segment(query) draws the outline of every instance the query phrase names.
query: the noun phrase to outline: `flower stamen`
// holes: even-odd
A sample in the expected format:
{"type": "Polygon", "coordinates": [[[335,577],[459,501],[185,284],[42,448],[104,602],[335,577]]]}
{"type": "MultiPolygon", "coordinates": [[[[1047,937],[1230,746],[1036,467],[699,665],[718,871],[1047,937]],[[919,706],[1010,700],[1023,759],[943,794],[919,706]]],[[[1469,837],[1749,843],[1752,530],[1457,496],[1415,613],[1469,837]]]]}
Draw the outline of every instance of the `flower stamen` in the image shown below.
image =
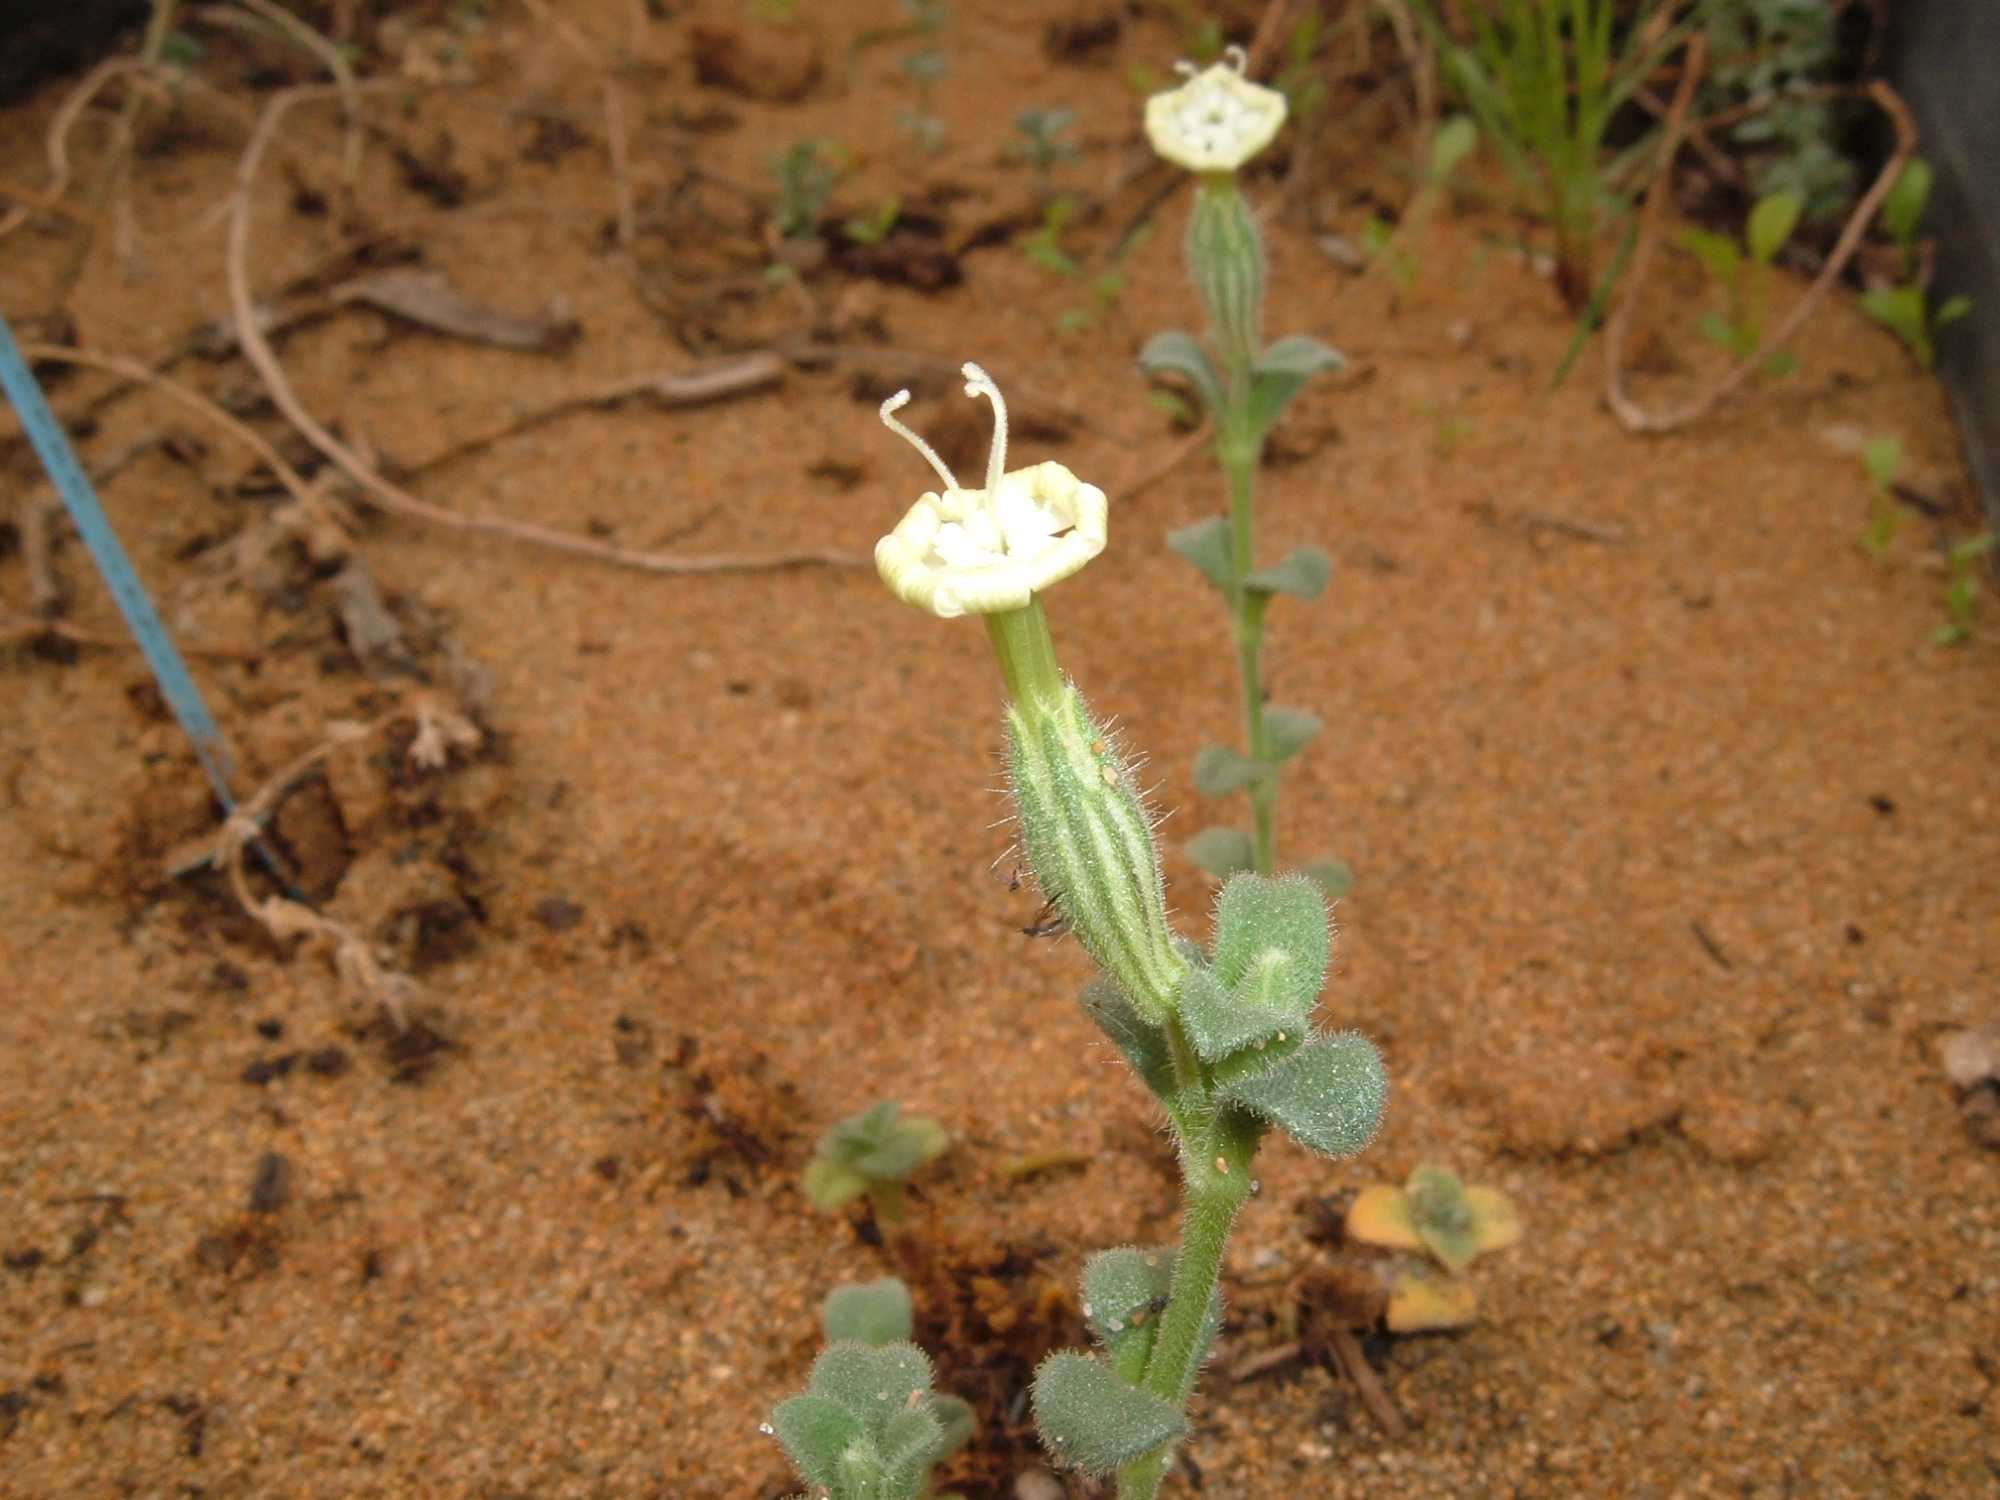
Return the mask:
{"type": "Polygon", "coordinates": [[[966,381],[965,394],[972,398],[984,396],[992,403],[995,416],[995,431],[989,451],[986,479],[986,492],[990,498],[999,496],[1001,478],[1004,474],[1007,440],[1007,413],[1004,400],[997,386],[978,364],[968,362],[961,367],[966,381]]]}
{"type": "MultiPolygon", "coordinates": [[[[908,404],[912,398],[908,388],[895,393],[881,404],[879,415],[884,425],[904,438],[921,454],[941,480],[947,491],[958,491],[961,486],[937,452],[908,426],[895,419],[892,414],[908,404]]],[[[996,405],[999,399],[994,391],[996,405]]],[[[968,371],[977,367],[967,366],[968,371]]],[[[1002,420],[1004,433],[1004,414],[1002,420]]]]}

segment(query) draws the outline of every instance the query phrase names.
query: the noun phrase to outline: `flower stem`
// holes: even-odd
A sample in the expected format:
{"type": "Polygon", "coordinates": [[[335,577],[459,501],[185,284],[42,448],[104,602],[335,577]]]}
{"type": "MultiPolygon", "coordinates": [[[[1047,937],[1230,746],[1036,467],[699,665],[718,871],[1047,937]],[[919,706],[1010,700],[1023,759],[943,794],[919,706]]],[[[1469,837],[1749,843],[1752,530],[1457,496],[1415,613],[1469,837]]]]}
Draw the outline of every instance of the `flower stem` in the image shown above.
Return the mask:
{"type": "MultiPolygon", "coordinates": [[[[1254,569],[1254,473],[1260,444],[1253,440],[1221,445],[1219,455],[1229,480],[1231,508],[1231,587],[1229,592],[1242,693],[1247,754],[1253,759],[1268,762],[1271,756],[1264,710],[1261,658],[1268,596],[1244,588],[1242,579],[1254,569]]],[[[1274,817],[1278,778],[1274,769],[1247,788],[1253,815],[1254,869],[1261,875],[1275,874],[1276,864],[1274,817]]]]}
{"type": "MultiPolygon", "coordinates": [[[[1163,1313],[1141,1386],[1175,1405],[1185,1407],[1212,1333],[1208,1317],[1234,1217],[1251,1194],[1251,1168],[1260,1129],[1229,1109],[1192,1119],[1170,1106],[1178,1139],[1187,1200],[1168,1306],[1163,1313]]],[[[1173,1457],[1173,1444],[1164,1445],[1123,1467],[1118,1475],[1118,1500],[1154,1500],[1173,1457]]]]}
{"type": "Polygon", "coordinates": [[[1021,708],[1053,706],[1061,696],[1065,683],[1056,656],[1046,617],[1038,595],[1021,609],[983,615],[1011,700],[1021,708]]]}

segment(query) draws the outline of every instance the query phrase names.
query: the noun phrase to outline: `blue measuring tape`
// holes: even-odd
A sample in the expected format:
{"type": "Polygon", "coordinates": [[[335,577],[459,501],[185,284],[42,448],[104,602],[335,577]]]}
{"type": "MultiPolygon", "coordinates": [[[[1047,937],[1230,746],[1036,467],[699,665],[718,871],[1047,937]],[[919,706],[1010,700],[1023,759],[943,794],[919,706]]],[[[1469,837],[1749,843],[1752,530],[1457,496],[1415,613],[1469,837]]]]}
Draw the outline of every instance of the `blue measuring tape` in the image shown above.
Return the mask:
{"type": "Polygon", "coordinates": [[[234,812],[235,804],[228,780],[233,761],[224,738],[116,534],[82,466],[28,366],[4,317],[0,317],[0,386],[19,415],[24,428],[148,664],[161,691],[191,743],[198,760],[225,812],[234,812]]]}

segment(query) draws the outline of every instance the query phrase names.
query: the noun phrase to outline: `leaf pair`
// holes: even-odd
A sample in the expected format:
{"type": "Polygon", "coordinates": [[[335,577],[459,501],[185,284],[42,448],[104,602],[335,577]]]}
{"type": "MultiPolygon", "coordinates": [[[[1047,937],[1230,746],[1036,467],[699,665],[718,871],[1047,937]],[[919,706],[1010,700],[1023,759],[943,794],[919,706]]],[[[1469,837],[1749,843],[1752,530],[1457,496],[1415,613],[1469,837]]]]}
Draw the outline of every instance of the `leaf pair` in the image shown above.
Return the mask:
{"type": "MultiPolygon", "coordinates": [[[[1311,336],[1295,335],[1279,339],[1264,348],[1250,363],[1248,388],[1244,393],[1241,420],[1253,448],[1260,445],[1286,407],[1313,375],[1343,369],[1346,359],[1337,351],[1311,336]]],[[[1222,379],[1201,343],[1189,332],[1174,330],[1154,335],[1141,350],[1137,361],[1146,374],[1174,373],[1187,381],[1220,428],[1232,413],[1222,379]]]]}
{"type": "MultiPolygon", "coordinates": [[[[1269,596],[1282,593],[1310,601],[1323,592],[1331,576],[1331,560],[1321,548],[1301,545],[1276,564],[1247,572],[1241,580],[1242,589],[1254,595],[1269,596]]],[[[1218,516],[1168,532],[1167,547],[1193,564],[1214,587],[1227,596],[1235,583],[1233,548],[1228,519],[1218,516]]]]}
{"type": "MultiPolygon", "coordinates": [[[[1250,835],[1239,829],[1218,826],[1202,830],[1183,845],[1183,852],[1197,867],[1219,880],[1226,880],[1235,874],[1255,870],[1255,846],[1250,835]]],[[[1330,859],[1307,863],[1299,871],[1318,885],[1327,901],[1339,900],[1353,887],[1353,870],[1344,860],[1330,859]]],[[[1198,758],[1197,780],[1200,775],[1198,758]]]]}
{"type": "Polygon", "coordinates": [[[835,1500],[917,1500],[933,1466],[965,1441],[971,1431],[971,1410],[955,1398],[936,1396],[931,1389],[931,1368],[925,1354],[912,1343],[896,1342],[877,1347],[846,1341],[830,1344],[815,1361],[807,1392],[781,1403],[772,1414],[772,1428],[802,1477],[822,1488],[835,1500]]]}

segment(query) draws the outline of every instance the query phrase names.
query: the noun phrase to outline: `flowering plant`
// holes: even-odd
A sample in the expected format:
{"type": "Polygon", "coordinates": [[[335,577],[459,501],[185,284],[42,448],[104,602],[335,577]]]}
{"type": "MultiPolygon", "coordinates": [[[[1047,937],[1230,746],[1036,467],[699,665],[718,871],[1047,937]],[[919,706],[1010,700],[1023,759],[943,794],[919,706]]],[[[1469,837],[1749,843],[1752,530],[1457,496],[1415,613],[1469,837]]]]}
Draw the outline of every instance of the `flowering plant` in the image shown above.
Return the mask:
{"type": "MultiPolygon", "coordinates": [[[[1102,972],[1081,994],[1082,1009],[1118,1048],[1167,1115],[1187,1190],[1180,1243],[1170,1251],[1122,1247],[1091,1256],[1082,1270],[1083,1310],[1100,1352],[1059,1351],[1037,1370],[1032,1395],[1037,1426],[1052,1458],[1092,1474],[1116,1474],[1120,1500],[1154,1500],[1187,1423],[1185,1409],[1222,1314],[1219,1274],[1234,1218],[1252,1193],[1252,1157],[1272,1126],[1326,1156],[1354,1155],[1374,1136],[1387,1086],[1377,1050],[1356,1032],[1319,1033],[1311,1021],[1328,963],[1329,929],[1324,899],[1309,880],[1240,873],[1222,889],[1208,947],[1177,934],[1168,918],[1152,818],[1129,758],[1059,668],[1040,593],[1096,556],[1106,542],[1104,494],[1053,464],[1005,472],[1005,405],[993,381],[975,365],[964,366],[967,395],[991,401],[997,422],[983,489],[964,490],[928,445],[893,417],[907,395],[885,402],[882,420],[918,448],[945,486],[921,498],[877,549],[878,568],[893,593],[944,618],[972,612],[984,617],[1007,690],[1008,763],[1021,850],[1043,894],[1102,972]]],[[[807,1478],[833,1472],[842,1425],[829,1420],[824,1441],[811,1423],[783,1423],[778,1434],[807,1478]]],[[[919,1389],[916,1372],[895,1387],[919,1389]]]]}

